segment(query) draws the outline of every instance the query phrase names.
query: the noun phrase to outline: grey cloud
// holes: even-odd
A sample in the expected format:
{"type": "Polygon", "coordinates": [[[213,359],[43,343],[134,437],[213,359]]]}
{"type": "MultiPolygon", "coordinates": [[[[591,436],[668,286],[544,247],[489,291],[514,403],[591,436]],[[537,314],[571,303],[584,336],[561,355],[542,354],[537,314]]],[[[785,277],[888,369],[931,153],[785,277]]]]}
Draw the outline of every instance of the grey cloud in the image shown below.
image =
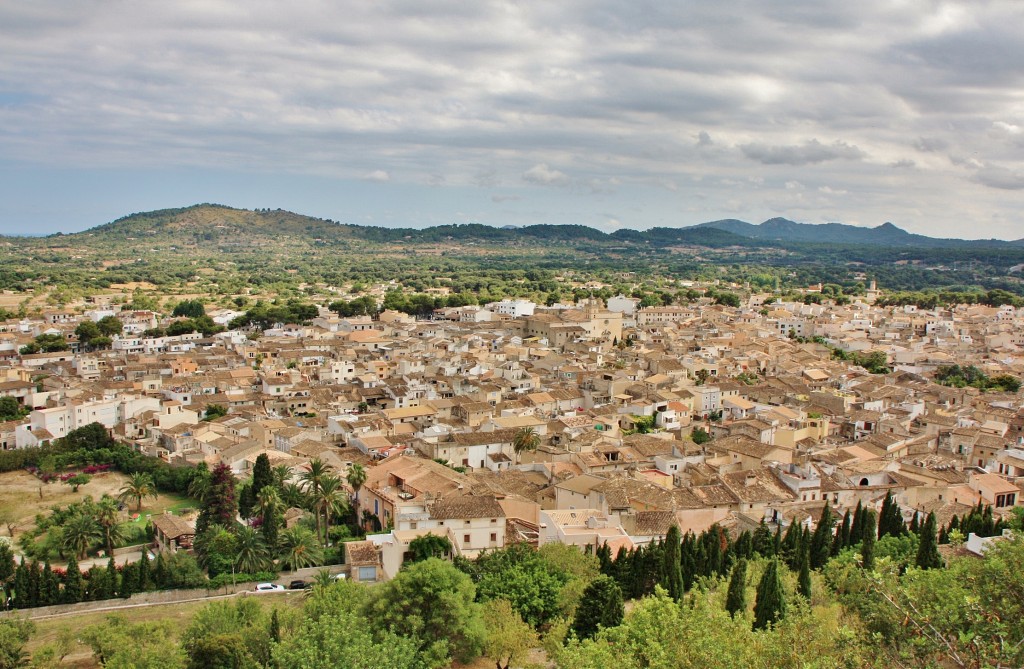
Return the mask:
{"type": "Polygon", "coordinates": [[[767,145],[759,143],[751,143],[738,146],[744,155],[751,159],[766,165],[791,165],[795,166],[813,164],[839,159],[850,160],[858,160],[866,156],[862,150],[855,146],[839,141],[827,145],[820,142],[816,139],[812,139],[801,145],[767,145]]]}
{"type": "Polygon", "coordinates": [[[924,152],[933,152],[942,151],[948,148],[949,144],[946,140],[935,137],[918,137],[912,144],[913,147],[918,150],[924,152]]]}
{"type": "Polygon", "coordinates": [[[1024,190],[1024,173],[1015,171],[1001,166],[988,165],[976,171],[971,179],[975,182],[993,188],[1007,190],[1024,190]]]}

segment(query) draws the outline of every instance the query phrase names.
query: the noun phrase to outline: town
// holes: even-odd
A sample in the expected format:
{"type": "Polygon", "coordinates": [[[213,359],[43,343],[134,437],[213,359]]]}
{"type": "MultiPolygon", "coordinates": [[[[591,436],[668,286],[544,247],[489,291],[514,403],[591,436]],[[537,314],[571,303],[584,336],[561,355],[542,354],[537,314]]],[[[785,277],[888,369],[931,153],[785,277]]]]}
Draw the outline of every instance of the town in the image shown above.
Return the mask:
{"type": "MultiPolygon", "coordinates": [[[[662,540],[672,526],[697,535],[716,524],[734,535],[766,523],[774,532],[798,524],[813,530],[825,504],[839,516],[859,505],[878,510],[891,495],[906,522],[934,514],[941,528],[981,504],[1007,520],[1020,504],[1020,477],[1024,475],[1024,416],[1017,378],[1024,372],[1024,313],[1011,306],[964,305],[934,309],[873,306],[881,292],[872,284],[865,296],[847,304],[784,302],[768,294],[750,294],[735,308],[704,298],[686,306],[640,307],[638,299],[624,296],[545,306],[523,299],[436,310],[428,320],[389,310],[370,316],[341,317],[324,307],[306,323],[276,323],[259,333],[252,328],[156,337],[143,334],[176,321],[153,311],[129,311],[98,299],[77,309],[54,310],[4,323],[0,335],[1,395],[15,399],[27,416],[0,424],[0,442],[5,450],[42,447],[83,426],[98,422],[118,440],[173,465],[225,465],[242,481],[262,455],[297,480],[315,458],[347,481],[353,466],[366,472],[361,486],[346,485],[366,538],[345,543],[344,569],[357,581],[387,580],[398,573],[413,541],[428,534],[447,538],[453,555],[469,558],[517,543],[574,545],[585,551],[632,549],[662,540]],[[121,326],[103,350],[92,350],[75,337],[83,322],[111,323],[121,326]],[[958,377],[941,385],[935,375],[953,368],[1009,384],[984,391],[958,377]],[[24,353],[48,337],[67,341],[66,350],[24,353]]],[[[157,541],[163,550],[189,549],[194,538],[194,519],[154,516],[157,541]]],[[[981,554],[993,538],[970,535],[962,549],[981,554]]],[[[222,326],[242,313],[216,308],[205,315],[222,326]]]]}

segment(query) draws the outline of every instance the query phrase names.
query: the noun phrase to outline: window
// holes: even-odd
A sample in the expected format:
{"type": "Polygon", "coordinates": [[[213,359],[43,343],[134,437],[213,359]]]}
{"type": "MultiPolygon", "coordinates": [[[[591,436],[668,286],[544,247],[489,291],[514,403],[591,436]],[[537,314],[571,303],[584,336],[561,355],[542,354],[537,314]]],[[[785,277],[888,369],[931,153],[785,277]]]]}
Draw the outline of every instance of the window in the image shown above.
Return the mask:
{"type": "Polygon", "coordinates": [[[490,542],[494,543],[495,542],[497,541],[497,534],[495,533],[491,533],[490,536],[490,542]]]}
{"type": "Polygon", "coordinates": [[[464,534],[463,543],[468,546],[471,542],[471,535],[469,534],[464,534]]]}

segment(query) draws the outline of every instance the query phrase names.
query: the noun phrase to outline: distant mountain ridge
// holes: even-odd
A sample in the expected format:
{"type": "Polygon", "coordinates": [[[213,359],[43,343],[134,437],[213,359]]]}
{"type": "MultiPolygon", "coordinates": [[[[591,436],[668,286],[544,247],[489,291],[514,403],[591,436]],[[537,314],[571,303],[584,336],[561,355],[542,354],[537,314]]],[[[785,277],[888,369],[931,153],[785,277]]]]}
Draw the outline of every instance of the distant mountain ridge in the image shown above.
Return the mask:
{"type": "Polygon", "coordinates": [[[826,244],[932,248],[995,247],[1024,249],[1024,241],[943,239],[910,233],[888,222],[873,228],[836,223],[815,224],[799,223],[783,218],[773,218],[756,225],[737,219],[727,219],[680,227],[657,227],[642,231],[624,228],[608,233],[582,225],[541,224],[497,227],[477,223],[434,226],[422,229],[353,225],[303,215],[279,209],[246,210],[213,204],[202,204],[178,209],[168,209],[133,214],[79,233],[50,237],[135,238],[172,238],[179,235],[210,238],[224,238],[240,235],[290,236],[327,241],[361,241],[373,243],[436,243],[448,241],[598,243],[648,245],[658,247],[685,245],[716,247],[735,246],[754,248],[790,244],[826,244]]]}

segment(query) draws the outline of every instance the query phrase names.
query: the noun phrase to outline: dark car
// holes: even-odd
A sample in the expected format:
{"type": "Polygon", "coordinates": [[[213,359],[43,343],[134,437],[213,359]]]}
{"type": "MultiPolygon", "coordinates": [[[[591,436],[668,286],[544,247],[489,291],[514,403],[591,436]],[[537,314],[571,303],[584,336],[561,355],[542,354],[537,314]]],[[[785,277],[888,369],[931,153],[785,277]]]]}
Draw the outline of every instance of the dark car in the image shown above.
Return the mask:
{"type": "Polygon", "coordinates": [[[288,587],[292,590],[299,590],[307,588],[308,584],[303,580],[294,580],[290,582],[288,587]]]}

